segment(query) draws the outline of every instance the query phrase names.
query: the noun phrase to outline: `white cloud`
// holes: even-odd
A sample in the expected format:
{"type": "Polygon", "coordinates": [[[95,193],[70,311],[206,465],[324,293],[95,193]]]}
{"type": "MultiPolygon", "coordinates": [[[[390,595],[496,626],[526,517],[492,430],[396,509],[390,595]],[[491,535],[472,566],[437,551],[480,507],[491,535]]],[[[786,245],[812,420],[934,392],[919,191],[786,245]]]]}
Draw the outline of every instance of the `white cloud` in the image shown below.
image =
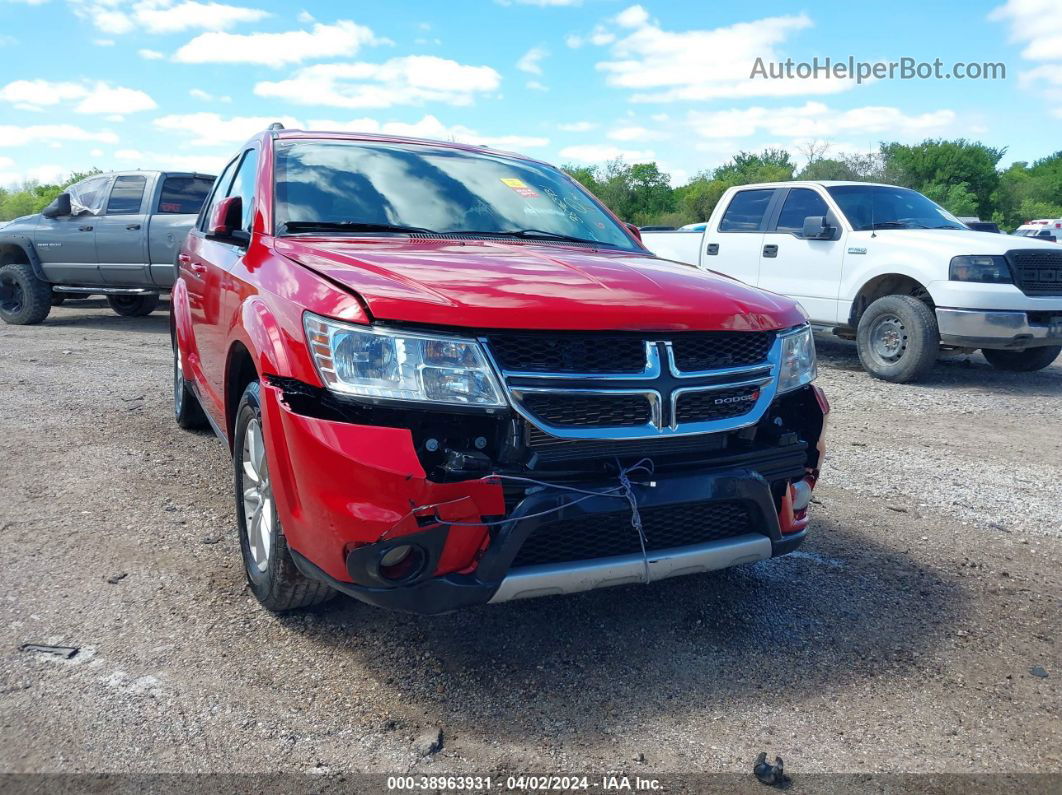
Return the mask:
{"type": "Polygon", "coordinates": [[[34,144],[69,141],[82,142],[117,143],[119,137],[111,131],[92,132],[71,124],[52,124],[50,125],[32,125],[20,127],[13,125],[0,125],[0,147],[10,147],[34,144]]]}
{"type": "Polygon", "coordinates": [[[207,102],[213,102],[215,101],[225,103],[231,102],[231,97],[226,95],[215,95],[200,89],[194,88],[189,90],[189,95],[196,99],[207,102]]]}
{"type": "Polygon", "coordinates": [[[549,51],[545,47],[539,46],[531,48],[519,58],[516,64],[518,69],[529,74],[538,75],[542,75],[542,70],[540,62],[549,55],[549,51]]]}
{"type": "MultiPolygon", "coordinates": [[[[812,20],[805,14],[772,17],[708,30],[665,31],[639,6],[631,6],[613,18],[619,35],[610,45],[610,58],[597,64],[610,85],[635,91],[631,99],[637,102],[700,101],[725,97],[776,96],[837,93],[856,86],[854,79],[815,78],[811,79],[749,79],[757,57],[768,63],[783,60],[774,49],[795,33],[812,26],[812,20]]],[[[612,34],[604,31],[599,33],[598,42],[608,43],[612,34]]]]}
{"type": "Polygon", "coordinates": [[[542,147],[549,144],[549,139],[544,137],[511,135],[499,136],[484,135],[463,125],[447,126],[433,115],[427,114],[417,121],[412,123],[393,121],[383,122],[370,118],[354,119],[346,122],[331,120],[312,119],[307,123],[310,129],[337,131],[348,131],[452,141],[477,145],[484,145],[499,148],[521,149],[542,147]]]}
{"type": "Polygon", "coordinates": [[[312,29],[272,33],[235,34],[222,32],[203,33],[179,48],[174,56],[174,60],[186,63],[247,63],[276,66],[308,60],[354,55],[362,46],[389,43],[386,39],[376,38],[371,29],[348,20],[341,20],[331,25],[316,23],[312,29]]]}
{"type": "Polygon", "coordinates": [[[539,81],[535,80],[530,80],[525,84],[526,88],[530,90],[544,92],[549,90],[547,86],[539,81]]]}
{"type": "Polygon", "coordinates": [[[636,162],[642,162],[651,161],[656,159],[655,153],[651,150],[630,150],[608,145],[587,144],[566,147],[560,150],[560,156],[578,162],[597,163],[620,158],[627,161],[636,162]]]}
{"type": "Polygon", "coordinates": [[[687,121],[697,134],[705,138],[719,138],[748,137],[762,133],[789,139],[808,138],[834,138],[838,136],[887,134],[892,138],[922,137],[946,131],[954,127],[957,119],[954,111],[945,109],[919,114],[910,115],[895,107],[869,106],[841,111],[818,102],[809,102],[802,106],[777,108],[755,107],[709,112],[694,111],[689,113],[687,121]]]}
{"type": "Polygon", "coordinates": [[[598,125],[588,121],[577,121],[577,122],[557,124],[559,130],[567,132],[586,132],[595,129],[598,125]]]}
{"type": "Polygon", "coordinates": [[[553,7],[576,6],[581,5],[582,0],[499,0],[500,4],[505,5],[509,5],[513,3],[520,5],[528,5],[542,7],[553,7]]]}
{"type": "Polygon", "coordinates": [[[650,130],[641,126],[633,125],[621,127],[611,130],[608,134],[608,138],[613,140],[625,142],[636,141],[645,141],[667,137],[663,132],[650,130]]]}
{"type": "Polygon", "coordinates": [[[94,39],[93,42],[96,46],[107,47],[114,46],[116,42],[114,39],[101,39],[94,39]]]}
{"type": "Polygon", "coordinates": [[[160,60],[165,57],[164,53],[156,50],[148,49],[139,49],[137,52],[140,57],[146,60],[160,60]]]}
{"type": "Polygon", "coordinates": [[[169,152],[146,152],[134,149],[123,149],[115,152],[114,157],[124,168],[134,168],[138,167],[190,171],[206,174],[217,174],[231,156],[231,152],[180,154],[169,152]]]}
{"type": "Polygon", "coordinates": [[[0,87],[0,100],[15,104],[19,108],[37,110],[66,102],[77,101],[74,111],[81,113],[111,114],[116,113],[131,113],[156,108],[156,102],[143,91],[98,82],[93,84],[63,81],[54,82],[39,80],[17,80],[0,87]]]}
{"type": "Polygon", "coordinates": [[[189,114],[173,114],[160,117],[153,121],[154,127],[164,131],[178,133],[186,138],[184,143],[191,146],[213,146],[242,143],[256,133],[268,128],[271,123],[278,121],[288,128],[298,128],[302,126],[299,121],[291,117],[240,116],[225,118],[219,114],[211,112],[200,112],[189,114]]]}
{"type": "Polygon", "coordinates": [[[174,33],[192,29],[224,30],[242,22],[254,22],[269,16],[268,12],[253,8],[193,0],[141,0],[131,3],[124,0],[70,0],[77,15],[90,21],[99,30],[114,34],[125,34],[139,28],[149,33],[174,33]]]}
{"type": "Polygon", "coordinates": [[[477,95],[496,90],[500,84],[500,75],[492,67],[467,65],[434,56],[419,55],[395,58],[379,64],[360,62],[323,64],[302,68],[286,80],[258,82],[253,91],[258,96],[309,105],[321,105],[350,108],[385,107],[426,102],[440,102],[452,105],[470,105],[477,95]]]}
{"type": "Polygon", "coordinates": [[[1043,61],[1062,60],[1062,31],[1057,24],[1059,8],[1057,0],[1009,0],[1005,4],[992,10],[988,18],[993,21],[1010,23],[1010,40],[1025,43],[1025,48],[1021,54],[1024,59],[1043,61]]]}
{"type": "Polygon", "coordinates": [[[47,0],[8,0],[9,2],[16,3],[20,3],[28,5],[41,5],[49,1],[47,0]]]}

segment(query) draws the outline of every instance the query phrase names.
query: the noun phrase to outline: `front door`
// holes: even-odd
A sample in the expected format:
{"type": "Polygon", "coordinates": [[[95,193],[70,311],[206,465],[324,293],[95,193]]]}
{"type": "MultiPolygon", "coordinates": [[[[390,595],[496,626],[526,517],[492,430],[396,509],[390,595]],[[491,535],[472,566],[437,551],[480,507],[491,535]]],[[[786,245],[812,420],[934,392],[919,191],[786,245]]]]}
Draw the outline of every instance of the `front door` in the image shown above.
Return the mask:
{"type": "Polygon", "coordinates": [[[34,232],[34,244],[46,277],[52,282],[73,286],[98,286],[104,283],[97,262],[95,244],[95,229],[106,192],[111,180],[109,176],[90,177],[67,190],[72,198],[76,195],[78,203],[72,208],[76,214],[51,218],[42,216],[34,232]]]}

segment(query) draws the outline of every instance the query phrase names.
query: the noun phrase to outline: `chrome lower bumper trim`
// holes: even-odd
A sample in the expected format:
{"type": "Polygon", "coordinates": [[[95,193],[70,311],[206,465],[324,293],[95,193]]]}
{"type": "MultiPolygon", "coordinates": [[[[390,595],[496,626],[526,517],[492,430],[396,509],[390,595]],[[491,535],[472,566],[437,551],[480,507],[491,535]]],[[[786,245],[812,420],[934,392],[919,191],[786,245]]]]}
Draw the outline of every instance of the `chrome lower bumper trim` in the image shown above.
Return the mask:
{"type": "MultiPolygon", "coordinates": [[[[645,562],[640,554],[592,560],[530,566],[511,570],[489,602],[494,603],[533,597],[567,594],[619,585],[644,582],[645,576],[645,562]]],[[[741,536],[692,546],[653,551],[649,554],[648,569],[650,581],[726,568],[736,565],[771,558],[772,546],[768,537],[757,534],[747,534],[741,536]]]]}
{"type": "Polygon", "coordinates": [[[1055,323],[1031,323],[1025,311],[1004,311],[937,308],[936,313],[941,343],[972,348],[980,347],[1021,349],[1049,345],[1062,344],[1062,307],[1058,311],[1055,323]]]}

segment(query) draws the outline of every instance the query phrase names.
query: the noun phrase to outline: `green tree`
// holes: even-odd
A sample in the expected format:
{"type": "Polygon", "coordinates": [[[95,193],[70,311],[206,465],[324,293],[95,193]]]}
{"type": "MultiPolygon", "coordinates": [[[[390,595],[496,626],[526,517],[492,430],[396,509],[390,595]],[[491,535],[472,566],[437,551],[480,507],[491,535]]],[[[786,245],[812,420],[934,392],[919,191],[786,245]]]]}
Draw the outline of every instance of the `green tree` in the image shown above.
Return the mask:
{"type": "Polygon", "coordinates": [[[762,182],[789,181],[793,179],[795,166],[789,153],[784,149],[766,148],[759,154],[742,151],[714,171],[713,178],[734,185],[762,182]]]}
{"type": "Polygon", "coordinates": [[[990,147],[984,144],[960,139],[951,141],[928,139],[919,144],[909,145],[894,143],[882,144],[881,151],[888,172],[895,175],[896,182],[923,192],[928,188],[947,193],[957,186],[962,186],[975,197],[975,214],[989,218],[994,210],[993,197],[999,186],[1000,177],[996,167],[1007,149],[990,147]]]}

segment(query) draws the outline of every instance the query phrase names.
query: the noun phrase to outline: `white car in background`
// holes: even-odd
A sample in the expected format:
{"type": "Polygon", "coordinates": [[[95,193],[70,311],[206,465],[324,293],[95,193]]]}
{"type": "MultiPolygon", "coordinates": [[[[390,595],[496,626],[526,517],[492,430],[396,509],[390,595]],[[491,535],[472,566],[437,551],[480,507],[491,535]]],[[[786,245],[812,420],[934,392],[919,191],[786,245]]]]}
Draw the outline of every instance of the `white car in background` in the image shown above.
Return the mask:
{"type": "Polygon", "coordinates": [[[798,299],[816,327],[856,341],[861,364],[874,376],[897,383],[916,380],[931,369],[942,345],[952,349],[981,350],[992,365],[1003,370],[1032,371],[1049,366],[1062,350],[1062,248],[1055,243],[970,230],[949,212],[916,191],[896,186],[855,182],[788,182],[746,185],[729,189],[722,197],[703,231],[644,232],[643,243],[657,255],[728,275],[750,284],[798,299]]]}

